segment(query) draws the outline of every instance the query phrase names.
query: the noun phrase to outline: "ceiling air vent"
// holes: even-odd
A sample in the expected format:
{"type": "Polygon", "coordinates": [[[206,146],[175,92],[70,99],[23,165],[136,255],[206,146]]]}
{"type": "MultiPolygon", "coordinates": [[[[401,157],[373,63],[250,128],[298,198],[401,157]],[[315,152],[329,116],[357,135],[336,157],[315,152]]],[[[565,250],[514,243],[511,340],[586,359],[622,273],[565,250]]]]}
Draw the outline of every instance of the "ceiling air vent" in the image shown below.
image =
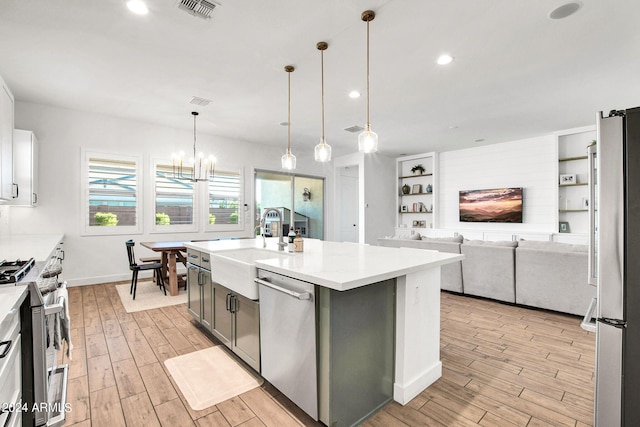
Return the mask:
{"type": "Polygon", "coordinates": [[[210,19],[213,11],[219,4],[213,2],[209,0],[178,0],[178,7],[183,10],[194,16],[200,17],[204,19],[210,19]]]}
{"type": "Polygon", "coordinates": [[[356,125],[349,127],[344,129],[344,130],[352,133],[356,133],[361,131],[365,129],[364,128],[358,125],[356,125]]]}
{"type": "Polygon", "coordinates": [[[211,101],[212,100],[201,98],[202,97],[193,96],[189,103],[192,104],[200,106],[207,106],[211,101]]]}

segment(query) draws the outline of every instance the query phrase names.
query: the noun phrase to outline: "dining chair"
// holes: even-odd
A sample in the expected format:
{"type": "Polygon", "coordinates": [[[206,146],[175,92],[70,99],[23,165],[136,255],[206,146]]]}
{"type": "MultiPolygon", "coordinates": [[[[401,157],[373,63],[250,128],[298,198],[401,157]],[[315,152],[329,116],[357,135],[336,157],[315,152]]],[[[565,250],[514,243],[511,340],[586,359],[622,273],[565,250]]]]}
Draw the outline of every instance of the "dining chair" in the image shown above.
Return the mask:
{"type": "Polygon", "coordinates": [[[133,240],[126,241],[126,245],[129,263],[129,267],[132,272],[132,278],[130,292],[133,296],[133,300],[135,300],[137,284],[137,280],[139,271],[154,270],[157,284],[163,291],[166,296],[166,290],[162,274],[162,265],[160,262],[154,263],[149,263],[137,264],[135,259],[134,250],[134,246],[135,244],[133,240]]]}

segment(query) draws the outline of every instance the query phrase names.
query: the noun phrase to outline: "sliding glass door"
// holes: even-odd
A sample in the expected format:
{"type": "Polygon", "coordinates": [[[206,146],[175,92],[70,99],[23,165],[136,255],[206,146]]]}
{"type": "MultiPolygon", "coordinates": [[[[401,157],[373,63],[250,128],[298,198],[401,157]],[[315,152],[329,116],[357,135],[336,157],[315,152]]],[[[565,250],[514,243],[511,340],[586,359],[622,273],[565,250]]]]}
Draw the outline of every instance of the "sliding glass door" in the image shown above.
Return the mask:
{"type": "Polygon", "coordinates": [[[290,229],[299,230],[303,237],[324,239],[324,178],[258,170],[255,175],[256,213],[255,225],[258,226],[259,222],[267,208],[273,208],[280,212],[282,219],[282,223],[278,223],[278,215],[272,212],[266,217],[265,232],[268,236],[276,236],[281,232],[287,235],[290,229]]]}

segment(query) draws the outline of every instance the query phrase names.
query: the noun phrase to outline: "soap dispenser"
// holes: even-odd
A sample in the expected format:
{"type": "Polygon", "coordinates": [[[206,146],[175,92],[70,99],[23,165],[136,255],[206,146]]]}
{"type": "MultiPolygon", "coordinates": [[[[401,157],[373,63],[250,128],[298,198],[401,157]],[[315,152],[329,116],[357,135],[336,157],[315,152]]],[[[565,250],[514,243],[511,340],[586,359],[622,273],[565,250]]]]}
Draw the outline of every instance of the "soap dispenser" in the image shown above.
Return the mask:
{"type": "Polygon", "coordinates": [[[288,234],[288,244],[287,246],[288,252],[294,252],[294,246],[295,242],[296,234],[292,228],[291,228],[288,234]]]}
{"type": "Polygon", "coordinates": [[[297,252],[303,252],[303,239],[300,234],[300,230],[296,230],[296,235],[294,239],[294,251],[297,252]]]}

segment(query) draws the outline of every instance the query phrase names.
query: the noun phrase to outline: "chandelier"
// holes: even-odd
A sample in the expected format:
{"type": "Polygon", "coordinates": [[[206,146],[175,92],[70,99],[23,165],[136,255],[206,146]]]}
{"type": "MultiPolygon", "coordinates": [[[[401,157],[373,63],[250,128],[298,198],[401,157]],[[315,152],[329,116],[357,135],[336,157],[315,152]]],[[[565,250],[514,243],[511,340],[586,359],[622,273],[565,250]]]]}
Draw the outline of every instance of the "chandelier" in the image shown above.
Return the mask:
{"type": "Polygon", "coordinates": [[[193,118],[194,133],[193,140],[193,155],[185,165],[185,154],[183,150],[178,153],[172,153],[172,165],[173,177],[177,179],[195,182],[204,181],[212,181],[214,176],[216,159],[213,155],[205,156],[204,152],[197,152],[196,147],[196,119],[199,113],[194,111],[192,112],[193,118]]]}

